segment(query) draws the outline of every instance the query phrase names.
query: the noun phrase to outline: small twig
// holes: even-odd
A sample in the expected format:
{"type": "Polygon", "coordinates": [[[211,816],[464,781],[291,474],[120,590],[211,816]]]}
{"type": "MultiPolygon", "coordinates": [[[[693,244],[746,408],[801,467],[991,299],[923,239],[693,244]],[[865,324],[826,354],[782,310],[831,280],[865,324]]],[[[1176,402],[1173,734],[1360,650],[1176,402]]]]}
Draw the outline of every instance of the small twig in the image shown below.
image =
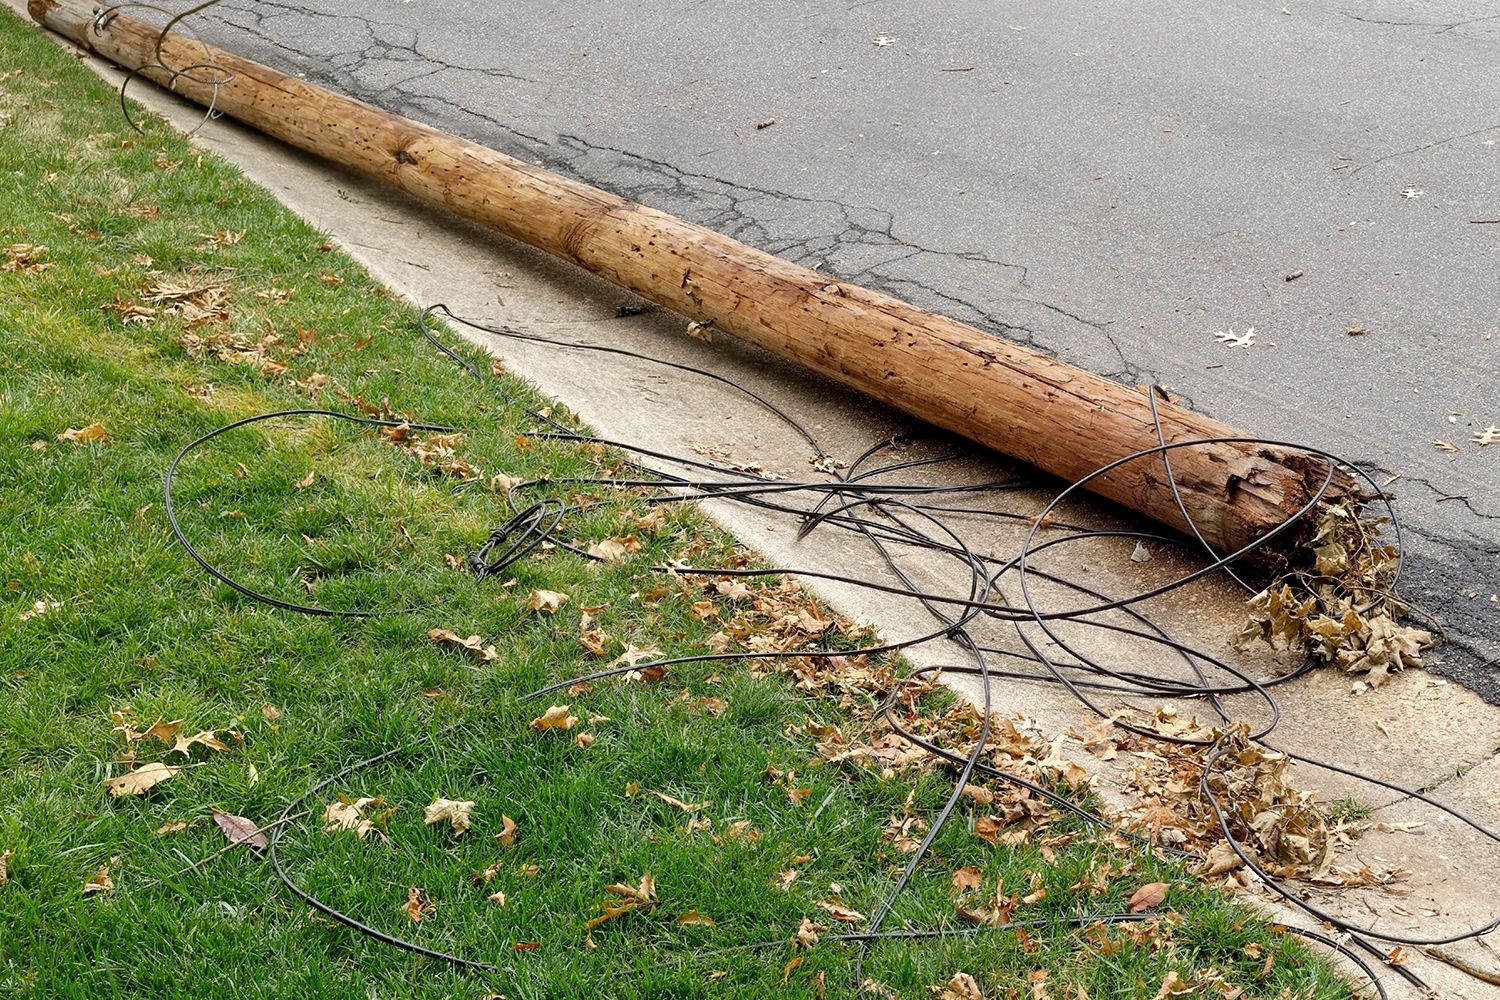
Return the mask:
{"type": "Polygon", "coordinates": [[[1483,219],[1469,220],[1469,224],[1500,224],[1500,218],[1494,219],[1483,219]]]}
{"type": "Polygon", "coordinates": [[[240,840],[232,841],[213,853],[181,869],[153,882],[146,883],[147,886],[158,884],[168,879],[174,878],[193,871],[223,855],[228,852],[249,842],[248,838],[267,832],[278,826],[308,816],[311,810],[305,810],[299,813],[272,822],[253,831],[240,840]]]}
{"type": "Polygon", "coordinates": [[[1500,985],[1500,974],[1475,967],[1463,959],[1439,948],[1430,946],[1423,949],[1424,953],[1481,981],[1495,985],[1500,985]]]}

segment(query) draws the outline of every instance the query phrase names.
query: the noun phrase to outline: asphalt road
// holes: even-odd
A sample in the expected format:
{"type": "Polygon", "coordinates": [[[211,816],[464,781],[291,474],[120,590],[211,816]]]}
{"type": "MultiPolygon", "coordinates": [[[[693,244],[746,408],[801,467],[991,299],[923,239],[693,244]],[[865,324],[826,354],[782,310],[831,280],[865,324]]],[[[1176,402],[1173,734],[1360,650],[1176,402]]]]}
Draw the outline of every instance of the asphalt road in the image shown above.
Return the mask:
{"type": "Polygon", "coordinates": [[[1264,2],[1040,4],[1010,2],[698,3],[491,3],[415,0],[296,4],[227,0],[197,22],[206,37],[252,57],[708,226],[843,278],[880,288],[1126,381],[1167,383],[1197,408],[1259,435],[1303,441],[1343,455],[1393,482],[1410,552],[1407,596],[1439,615],[1454,642],[1434,656],[1435,667],[1500,703],[1500,442],[1481,448],[1473,436],[1500,421],[1500,9],[1495,2],[1264,2]],[[1254,327],[1253,346],[1224,346],[1214,334],[1254,327]]]}

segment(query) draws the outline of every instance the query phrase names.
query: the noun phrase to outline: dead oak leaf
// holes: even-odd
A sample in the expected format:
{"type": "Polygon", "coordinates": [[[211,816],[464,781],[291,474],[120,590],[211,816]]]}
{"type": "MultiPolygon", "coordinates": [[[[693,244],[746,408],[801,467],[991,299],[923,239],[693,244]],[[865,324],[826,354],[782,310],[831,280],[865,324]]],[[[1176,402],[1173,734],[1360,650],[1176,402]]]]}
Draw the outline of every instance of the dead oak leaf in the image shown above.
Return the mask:
{"type": "Polygon", "coordinates": [[[70,427],[61,432],[56,436],[58,441],[80,444],[95,443],[106,441],[110,437],[106,425],[101,422],[96,422],[81,428],[74,428],[70,427]]]}
{"type": "Polygon", "coordinates": [[[436,912],[436,906],[424,888],[413,887],[409,888],[407,902],[400,908],[415,924],[431,916],[436,912]]]}
{"type": "Polygon", "coordinates": [[[378,817],[372,815],[384,802],[383,797],[363,797],[350,799],[342,798],[326,806],[323,818],[323,828],[325,832],[349,830],[361,838],[373,835],[384,841],[388,839],[377,825],[378,817]]]}
{"type": "Polygon", "coordinates": [[[479,635],[461,636],[451,630],[435,628],[428,631],[427,638],[441,645],[454,646],[468,651],[483,663],[496,659],[500,656],[494,644],[485,644],[479,635]]]}
{"type": "Polygon", "coordinates": [[[552,705],[542,715],[532,720],[529,724],[530,728],[541,731],[560,729],[565,730],[573,728],[579,721],[577,717],[569,713],[570,705],[552,705]]]}
{"type": "Polygon", "coordinates": [[[654,877],[647,871],[642,876],[638,885],[632,885],[628,883],[612,883],[604,887],[605,892],[637,903],[648,904],[656,902],[656,885],[654,877]]]}
{"type": "Polygon", "coordinates": [[[927,987],[928,992],[941,1000],[984,1000],[984,996],[973,976],[963,972],[956,972],[948,982],[940,986],[931,986],[927,987]]]}
{"type": "Polygon", "coordinates": [[[115,887],[110,870],[110,863],[101,864],[92,877],[84,884],[82,891],[84,896],[112,892],[115,887]]]}
{"type": "Polygon", "coordinates": [[[641,551],[642,546],[637,536],[632,535],[608,538],[590,545],[587,550],[590,555],[607,562],[617,562],[624,561],[629,554],[641,551]]]}
{"type": "Polygon", "coordinates": [[[192,735],[177,734],[172,748],[169,752],[190,756],[194,746],[201,746],[211,750],[224,752],[230,749],[228,745],[218,739],[218,730],[206,730],[192,735]]]}
{"type": "Polygon", "coordinates": [[[470,829],[471,813],[476,803],[468,800],[450,800],[438,797],[424,809],[424,824],[431,825],[447,822],[451,824],[456,835],[461,835],[470,829]]]}
{"type": "Polygon", "coordinates": [[[860,923],[866,920],[866,916],[855,910],[830,901],[820,900],[816,904],[826,911],[836,920],[851,923],[860,923]]]}
{"type": "Polygon", "coordinates": [[[810,949],[818,943],[820,934],[828,929],[826,925],[815,922],[807,918],[802,918],[794,939],[802,946],[810,949]]]}
{"type": "Polygon", "coordinates": [[[648,660],[665,655],[663,651],[654,647],[638,647],[630,643],[626,643],[625,650],[613,660],[606,664],[605,670],[620,665],[635,666],[644,660],[648,660]]]}
{"type": "Polygon", "coordinates": [[[961,892],[979,887],[982,882],[982,872],[977,866],[966,866],[953,871],[952,880],[953,887],[961,892]]]}
{"type": "Polygon", "coordinates": [[[185,821],[168,821],[163,823],[154,830],[155,835],[161,836],[178,833],[187,829],[188,823],[185,821]]]}
{"type": "Polygon", "coordinates": [[[113,797],[142,795],[162,782],[172,777],[183,768],[154,762],[112,778],[105,779],[103,783],[109,796],[113,797]]]}
{"type": "Polygon", "coordinates": [[[548,590],[538,589],[531,592],[528,596],[526,606],[532,611],[547,614],[555,614],[571,598],[566,594],[548,590]]]}
{"type": "Polygon", "coordinates": [[[217,809],[212,809],[212,817],[215,823],[226,836],[230,844],[246,844],[259,849],[267,848],[267,839],[265,834],[255,822],[245,817],[223,812],[217,809]]]}
{"type": "Polygon", "coordinates": [[[1169,886],[1164,882],[1152,882],[1141,886],[1131,897],[1127,906],[1129,913],[1138,913],[1154,909],[1162,904],[1165,900],[1169,886]]]}
{"type": "Polygon", "coordinates": [[[53,267],[53,263],[44,260],[50,250],[47,246],[27,243],[16,243],[7,246],[4,251],[5,260],[0,269],[20,274],[37,274],[53,267]]]}
{"type": "Polygon", "coordinates": [[[495,835],[495,839],[505,846],[514,846],[517,836],[517,825],[513,819],[507,815],[502,815],[502,824],[501,831],[495,835]]]}
{"type": "Polygon", "coordinates": [[[1473,442],[1481,446],[1486,446],[1493,444],[1500,443],[1500,426],[1490,425],[1479,431],[1475,432],[1472,438],[1473,442]]]}
{"type": "Polygon", "coordinates": [[[659,791],[652,790],[650,794],[662,801],[684,812],[697,812],[707,807],[710,802],[688,802],[659,791]]]}

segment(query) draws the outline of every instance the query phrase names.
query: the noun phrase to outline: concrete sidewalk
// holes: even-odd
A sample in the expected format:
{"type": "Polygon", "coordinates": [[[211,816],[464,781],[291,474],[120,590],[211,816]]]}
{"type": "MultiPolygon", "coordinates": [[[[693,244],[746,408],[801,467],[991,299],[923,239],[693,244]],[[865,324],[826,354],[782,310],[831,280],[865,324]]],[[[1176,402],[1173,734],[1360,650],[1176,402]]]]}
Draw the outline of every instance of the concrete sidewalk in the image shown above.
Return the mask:
{"type": "MultiPolygon", "coordinates": [[[[710,345],[690,339],[680,318],[657,311],[637,312],[634,297],[449,215],[337,171],[227,121],[215,121],[197,137],[202,146],[228,158],[294,210],[324,230],[388,286],[421,306],[441,301],[466,318],[557,338],[626,348],[717,372],[766,396],[814,429],[830,452],[845,460],[913,425],[904,418],[766,355],[722,338],[710,345]]],[[[1429,791],[1487,825],[1500,828],[1500,712],[1472,693],[1428,674],[1411,670],[1372,692],[1356,693],[1345,676],[1319,672],[1277,689],[1285,716],[1275,745],[1429,791]]],[[[572,407],[604,437],[683,455],[707,454],[799,477],[810,475],[808,443],[753,402],[713,382],[626,360],[602,363],[592,355],[482,337],[477,341],[504,359],[508,368],[572,407]]],[[[1296,779],[1328,799],[1351,797],[1376,809],[1371,817],[1391,831],[1370,830],[1343,863],[1409,869],[1398,895],[1379,889],[1315,891],[1317,905],[1386,930],[1430,933],[1488,922],[1500,907],[1496,876],[1500,852],[1447,816],[1379,788],[1303,768],[1296,779]]],[[[872,552],[827,531],[796,540],[796,521],[717,502],[707,506],[722,525],[772,564],[885,578],[872,552]]],[[[1067,547],[1048,562],[1110,593],[1126,594],[1193,564],[1189,557],[1162,548],[1147,564],[1132,562],[1130,542],[1102,539],[1067,547]]],[[[1219,652],[1243,616],[1241,594],[1219,582],[1201,582],[1143,609],[1185,642],[1219,652]]],[[[1048,733],[1086,732],[1091,715],[1066,692],[1051,685],[1008,683],[990,692],[995,711],[1029,715],[1048,733]]],[[[811,586],[842,611],[896,639],[932,630],[908,601],[845,585],[815,583],[811,586]]],[[[1500,997],[1500,990],[1419,953],[1408,964],[1444,997],[1500,997]]],[[[1033,475],[955,442],[968,456],[930,476],[965,481],[1033,475]]],[[[1026,525],[975,519],[953,523],[988,552],[1010,554],[1022,543],[1026,525]]],[[[1166,669],[1160,649],[1089,633],[1079,639],[1098,655],[1166,669]]],[[[202,112],[138,82],[131,94],[186,128],[198,124],[202,112]]],[[[1073,740],[1066,752],[1091,768],[1107,797],[1123,795],[1121,762],[1101,763],[1073,740]]],[[[1058,489],[1043,483],[1005,495],[1006,509],[1034,516],[1058,489]]],[[[952,563],[928,558],[910,564],[918,584],[952,588],[952,563]]],[[[1472,941],[1447,947],[1470,964],[1500,974],[1500,956],[1472,941]]],[[[957,651],[932,642],[909,655],[918,664],[963,662],[957,651]]],[[[1109,525],[1112,513],[1082,504],[1068,508],[1069,520],[1109,525]]],[[[1020,648],[1015,628],[994,623],[980,635],[998,646],[1020,648]]],[[[1273,656],[1244,656],[1238,662],[1254,676],[1276,667],[1273,656]]],[[[1279,907],[1278,918],[1307,926],[1305,915],[1279,907]]],[[[1395,997],[1408,987],[1390,974],[1385,984],[1395,997]]],[[[118,83],[119,73],[90,60],[103,77],[118,83]]]]}

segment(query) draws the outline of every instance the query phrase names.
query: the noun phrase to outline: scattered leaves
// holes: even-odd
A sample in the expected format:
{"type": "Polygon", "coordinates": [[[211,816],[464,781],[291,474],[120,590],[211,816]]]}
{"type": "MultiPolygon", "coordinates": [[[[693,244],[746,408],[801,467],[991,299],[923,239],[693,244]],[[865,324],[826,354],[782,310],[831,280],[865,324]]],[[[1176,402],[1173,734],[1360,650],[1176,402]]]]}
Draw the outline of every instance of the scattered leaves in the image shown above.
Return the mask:
{"type": "Polygon", "coordinates": [[[1258,639],[1270,644],[1303,649],[1315,658],[1350,673],[1361,674],[1370,686],[1380,686],[1389,672],[1422,665],[1421,653],[1433,644],[1431,632],[1397,624],[1396,619],[1408,609],[1391,591],[1399,565],[1396,549],[1375,537],[1384,518],[1360,518],[1352,500],[1326,507],[1319,516],[1313,537],[1297,552],[1300,562],[1291,566],[1285,576],[1247,602],[1251,617],[1234,641],[1241,648],[1258,639]]]}
{"type": "Polygon", "coordinates": [[[659,791],[651,791],[651,794],[660,800],[684,812],[697,812],[707,807],[710,802],[688,802],[659,791]]]}
{"type": "Polygon", "coordinates": [[[29,275],[37,274],[53,267],[53,263],[45,260],[49,250],[48,246],[28,243],[14,243],[4,249],[4,263],[0,265],[0,270],[29,275]]]}
{"type": "Polygon", "coordinates": [[[805,948],[812,948],[818,943],[820,933],[826,932],[827,926],[823,924],[814,922],[807,918],[803,918],[795,935],[796,941],[805,948]]]}

